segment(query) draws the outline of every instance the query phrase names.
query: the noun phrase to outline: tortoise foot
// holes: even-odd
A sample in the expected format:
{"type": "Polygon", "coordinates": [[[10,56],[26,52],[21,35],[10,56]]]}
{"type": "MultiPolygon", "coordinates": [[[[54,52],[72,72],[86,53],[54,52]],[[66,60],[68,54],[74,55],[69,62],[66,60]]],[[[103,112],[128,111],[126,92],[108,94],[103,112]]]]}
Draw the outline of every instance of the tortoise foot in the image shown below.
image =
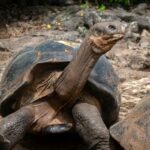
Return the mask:
{"type": "Polygon", "coordinates": [[[89,150],[111,150],[109,140],[110,139],[109,132],[104,123],[101,117],[100,111],[99,111],[98,107],[91,104],[86,103],[84,102],[80,102],[74,106],[72,111],[74,119],[75,119],[76,124],[75,128],[78,133],[83,139],[87,145],[89,150]]]}
{"type": "Polygon", "coordinates": [[[0,150],[8,150],[10,149],[23,138],[26,132],[32,124],[33,120],[33,114],[30,108],[29,107],[25,107],[21,109],[10,115],[3,118],[0,122],[0,150]]]}
{"type": "Polygon", "coordinates": [[[9,140],[5,138],[3,134],[1,132],[0,134],[0,150],[9,150],[11,145],[9,140]]]}

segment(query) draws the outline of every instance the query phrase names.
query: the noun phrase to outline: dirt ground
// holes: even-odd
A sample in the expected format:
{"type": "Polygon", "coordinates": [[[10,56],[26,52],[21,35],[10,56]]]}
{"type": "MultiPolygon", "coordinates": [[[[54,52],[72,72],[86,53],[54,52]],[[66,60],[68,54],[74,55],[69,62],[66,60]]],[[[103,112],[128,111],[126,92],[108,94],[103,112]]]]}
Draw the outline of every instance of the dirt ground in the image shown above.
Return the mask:
{"type": "MultiPolygon", "coordinates": [[[[10,24],[8,20],[4,20],[4,24],[0,28],[0,79],[2,74],[8,63],[14,55],[23,48],[26,44],[29,45],[34,43],[34,39],[37,43],[37,38],[40,42],[44,41],[43,34],[45,37],[46,33],[50,38],[55,39],[59,38],[60,39],[59,40],[68,38],[69,34],[77,35],[73,32],[68,32],[67,36],[65,32],[59,31],[52,31],[50,26],[47,26],[44,21],[43,22],[46,12],[47,7],[45,10],[41,9],[38,9],[42,12],[36,10],[35,8],[35,12],[31,10],[31,13],[40,13],[37,15],[31,14],[32,18],[29,22],[29,18],[27,18],[26,12],[19,16],[19,17],[23,19],[18,22],[15,21],[10,24]],[[22,48],[20,44],[17,49],[17,44],[15,48],[15,43],[19,43],[24,42],[22,48]],[[28,41],[28,36],[32,37],[32,40],[28,41]],[[2,48],[3,44],[7,44],[6,48],[2,48]],[[59,37],[61,34],[62,38],[59,37]],[[66,36],[65,38],[62,36],[66,36]]],[[[122,102],[120,112],[120,119],[123,119],[134,106],[140,101],[148,94],[150,93],[150,69],[149,67],[142,69],[138,69],[131,67],[132,63],[129,63],[130,59],[128,59],[135,51],[131,50],[126,44],[119,44],[116,46],[116,50],[108,54],[108,57],[112,63],[119,77],[121,82],[120,87],[122,102]],[[124,65],[128,63],[130,65],[124,65]]],[[[57,150],[85,150],[84,145],[79,137],[65,135],[58,138],[56,137],[53,138],[51,137],[46,138],[42,137],[35,137],[27,136],[25,140],[24,140],[18,145],[13,149],[15,150],[47,150],[49,149],[48,145],[51,145],[52,150],[58,149],[57,150]],[[42,143],[38,146],[39,141],[42,143]],[[69,147],[67,143],[70,143],[69,147]],[[29,140],[32,139],[32,142],[29,140]],[[57,142],[57,147],[56,145],[57,142]]],[[[78,38],[74,41],[79,43],[83,39],[78,38]]],[[[139,59],[138,55],[133,55],[134,60],[139,59]]],[[[142,50],[138,52],[140,53],[144,51],[150,52],[150,49],[142,50]]],[[[14,13],[16,12],[11,12],[14,13]]]]}

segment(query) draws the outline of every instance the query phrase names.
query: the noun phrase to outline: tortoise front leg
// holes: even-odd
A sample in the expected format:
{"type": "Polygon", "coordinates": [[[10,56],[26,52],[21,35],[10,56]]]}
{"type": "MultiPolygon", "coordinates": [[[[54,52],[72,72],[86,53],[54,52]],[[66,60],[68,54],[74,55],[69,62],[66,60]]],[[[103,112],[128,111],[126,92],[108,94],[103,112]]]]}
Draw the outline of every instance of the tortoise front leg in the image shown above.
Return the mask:
{"type": "Polygon", "coordinates": [[[76,129],[79,134],[83,139],[87,145],[90,150],[111,150],[109,141],[110,139],[110,137],[109,132],[104,123],[101,117],[100,112],[97,108],[97,107],[91,104],[86,103],[82,102],[80,103],[79,103],[74,106],[72,111],[74,120],[75,120],[76,125],[76,129]]]}
{"type": "Polygon", "coordinates": [[[34,118],[34,114],[32,109],[28,106],[20,109],[14,113],[4,118],[0,121],[0,150],[9,150],[12,146],[23,138],[27,130],[29,129],[33,122],[34,118]]]}
{"type": "Polygon", "coordinates": [[[99,103],[94,100],[97,100],[93,97],[88,95],[89,96],[84,97],[85,99],[85,100],[80,102],[73,107],[72,111],[73,117],[75,121],[75,127],[78,133],[83,139],[87,145],[89,150],[122,150],[122,149],[110,136],[109,131],[106,126],[101,116],[101,107],[99,107],[99,103]]]}

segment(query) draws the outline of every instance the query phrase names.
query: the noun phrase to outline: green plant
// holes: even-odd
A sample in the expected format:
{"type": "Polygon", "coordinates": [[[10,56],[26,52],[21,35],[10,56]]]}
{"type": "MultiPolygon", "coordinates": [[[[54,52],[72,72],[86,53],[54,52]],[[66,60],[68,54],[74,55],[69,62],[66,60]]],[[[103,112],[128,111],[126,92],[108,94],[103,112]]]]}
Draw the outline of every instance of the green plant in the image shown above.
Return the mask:
{"type": "Polygon", "coordinates": [[[90,2],[89,4],[88,0],[85,2],[85,3],[80,5],[81,7],[85,9],[89,9],[90,7],[90,2]]]}
{"type": "Polygon", "coordinates": [[[125,5],[129,5],[130,4],[130,0],[109,0],[110,3],[119,3],[125,5]]]}
{"type": "Polygon", "coordinates": [[[97,7],[98,12],[99,11],[105,11],[106,10],[106,6],[103,4],[99,5],[97,7]]]}
{"type": "Polygon", "coordinates": [[[97,10],[100,11],[104,11],[106,8],[107,4],[120,4],[126,6],[127,6],[140,3],[143,2],[149,2],[150,0],[79,0],[80,4],[82,8],[86,9],[90,8],[91,4],[95,4],[97,6],[97,10]]]}

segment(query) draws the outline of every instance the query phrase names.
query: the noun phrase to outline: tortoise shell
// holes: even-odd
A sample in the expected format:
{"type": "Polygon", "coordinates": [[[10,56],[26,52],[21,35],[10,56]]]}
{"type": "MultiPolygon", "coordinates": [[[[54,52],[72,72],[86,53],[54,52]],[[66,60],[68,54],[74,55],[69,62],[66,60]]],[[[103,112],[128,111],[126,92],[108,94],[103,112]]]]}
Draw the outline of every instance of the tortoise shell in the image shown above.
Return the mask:
{"type": "MultiPolygon", "coordinates": [[[[1,84],[1,89],[0,110],[3,117],[26,105],[36,102],[41,99],[47,96],[54,89],[50,89],[50,85],[54,83],[64,69],[71,60],[76,53],[78,48],[76,48],[57,42],[52,41],[48,41],[37,46],[29,47],[19,52],[12,60],[7,67],[2,77],[1,84]]],[[[86,84],[86,88],[90,88],[90,92],[96,96],[100,100],[102,107],[102,114],[105,122],[108,126],[113,120],[113,114],[119,112],[120,99],[119,94],[117,87],[119,82],[118,78],[113,69],[111,65],[108,61],[104,55],[98,61],[95,66],[90,75],[86,84]],[[110,121],[108,116],[111,116],[112,120],[110,121]]]]}
{"type": "Polygon", "coordinates": [[[110,128],[110,133],[115,140],[126,150],[149,150],[150,148],[150,109],[150,95],[148,96],[146,96],[144,100],[143,100],[138,104],[135,107],[124,120],[121,121],[114,125],[110,128]]]}

